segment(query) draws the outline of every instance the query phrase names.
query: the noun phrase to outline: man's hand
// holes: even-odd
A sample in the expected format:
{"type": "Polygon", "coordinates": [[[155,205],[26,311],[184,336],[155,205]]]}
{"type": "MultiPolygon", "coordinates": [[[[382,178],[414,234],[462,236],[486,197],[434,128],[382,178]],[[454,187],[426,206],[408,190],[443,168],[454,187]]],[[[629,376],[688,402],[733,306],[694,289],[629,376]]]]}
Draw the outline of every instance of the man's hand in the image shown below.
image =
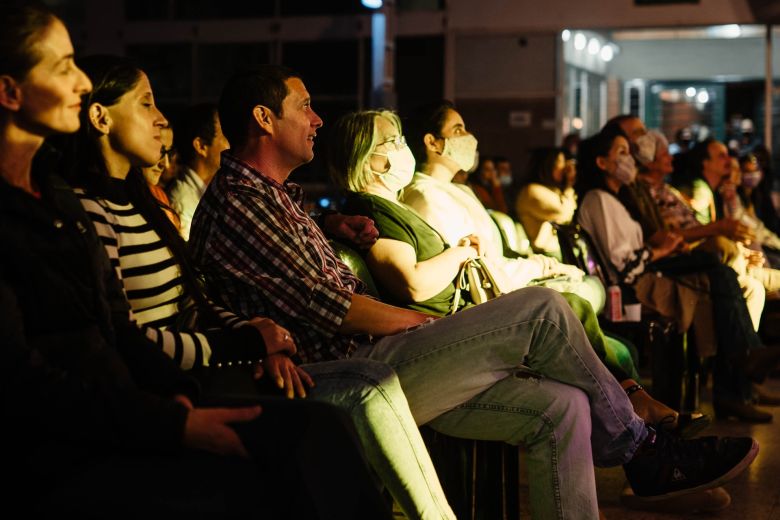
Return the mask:
{"type": "Polygon", "coordinates": [[[343,239],[355,245],[361,249],[368,249],[378,240],[379,233],[372,219],[361,215],[348,216],[336,213],[326,216],[323,221],[323,225],[326,235],[339,239],[343,239]]]}
{"type": "Polygon", "coordinates": [[[725,218],[717,221],[717,224],[720,234],[734,241],[751,243],[755,238],[755,236],[751,229],[740,221],[735,219],[725,218]]]}
{"type": "Polygon", "coordinates": [[[683,239],[681,235],[672,232],[668,232],[663,235],[663,240],[657,245],[652,248],[652,259],[655,260],[665,257],[677,251],[683,243],[683,239]]]}
{"type": "Polygon", "coordinates": [[[305,399],[306,395],[305,385],[311,388],[315,386],[309,374],[299,367],[289,358],[282,354],[275,354],[266,358],[262,364],[255,365],[255,379],[259,379],[267,372],[268,377],[273,379],[278,388],[284,389],[287,398],[292,399],[297,396],[305,399]]]}
{"type": "Polygon", "coordinates": [[[228,424],[232,423],[252,421],[260,415],[261,411],[260,405],[255,407],[233,408],[197,408],[189,411],[185,425],[184,440],[184,445],[190,448],[206,451],[222,455],[235,455],[248,458],[249,454],[237,434],[228,424]]]}
{"type": "Polygon", "coordinates": [[[284,353],[291,356],[297,352],[297,348],[291,334],[288,330],[278,325],[272,320],[268,318],[257,317],[248,321],[249,324],[257,329],[261,334],[265,343],[268,356],[279,353],[284,353]]]}

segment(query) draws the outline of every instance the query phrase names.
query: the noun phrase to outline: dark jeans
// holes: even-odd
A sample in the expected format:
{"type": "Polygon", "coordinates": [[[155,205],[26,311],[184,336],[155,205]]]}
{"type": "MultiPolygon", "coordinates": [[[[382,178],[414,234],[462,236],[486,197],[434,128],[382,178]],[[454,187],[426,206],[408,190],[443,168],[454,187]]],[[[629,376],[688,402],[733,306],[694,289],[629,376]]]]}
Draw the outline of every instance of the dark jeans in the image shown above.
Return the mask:
{"type": "Polygon", "coordinates": [[[232,404],[260,404],[264,411],[256,421],[234,426],[253,458],[249,460],[187,450],[174,455],[146,453],[108,454],[62,468],[48,468],[32,494],[28,483],[15,498],[22,501],[18,510],[36,514],[77,514],[81,517],[114,518],[157,517],[167,513],[175,517],[192,518],[237,516],[268,519],[391,519],[390,507],[380,494],[360,452],[352,424],[344,413],[325,403],[269,398],[232,404]],[[48,493],[40,487],[46,480],[57,483],[48,493]]]}
{"type": "Polygon", "coordinates": [[[713,309],[713,316],[716,335],[718,339],[718,348],[713,367],[713,385],[715,398],[736,398],[744,401],[751,397],[751,385],[749,379],[742,374],[735,361],[747,355],[750,349],[765,348],[754,329],[734,270],[720,263],[714,255],[701,251],[695,251],[689,254],[664,258],[650,264],[649,269],[662,272],[665,276],[672,277],[693,273],[706,273],[710,282],[710,293],[713,309]]]}

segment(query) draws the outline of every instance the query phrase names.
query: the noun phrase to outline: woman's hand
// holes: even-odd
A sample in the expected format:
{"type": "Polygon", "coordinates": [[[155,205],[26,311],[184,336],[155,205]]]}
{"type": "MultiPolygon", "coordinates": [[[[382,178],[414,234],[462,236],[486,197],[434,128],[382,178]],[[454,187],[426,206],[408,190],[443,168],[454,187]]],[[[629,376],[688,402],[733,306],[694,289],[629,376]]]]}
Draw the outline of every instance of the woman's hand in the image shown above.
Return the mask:
{"type": "Polygon", "coordinates": [[[749,268],[760,267],[764,267],[766,259],[763,252],[749,249],[744,249],[743,253],[747,261],[747,265],[749,268]]]}
{"type": "Polygon", "coordinates": [[[464,237],[459,240],[458,245],[462,247],[469,247],[473,248],[476,253],[475,257],[476,256],[482,256],[484,252],[479,236],[475,234],[471,234],[464,237]]]}
{"type": "Polygon", "coordinates": [[[257,317],[248,321],[249,324],[257,329],[262,335],[266,348],[268,356],[279,353],[283,353],[289,356],[293,355],[297,352],[297,348],[291,334],[288,330],[280,326],[270,319],[262,317],[257,317]]]}

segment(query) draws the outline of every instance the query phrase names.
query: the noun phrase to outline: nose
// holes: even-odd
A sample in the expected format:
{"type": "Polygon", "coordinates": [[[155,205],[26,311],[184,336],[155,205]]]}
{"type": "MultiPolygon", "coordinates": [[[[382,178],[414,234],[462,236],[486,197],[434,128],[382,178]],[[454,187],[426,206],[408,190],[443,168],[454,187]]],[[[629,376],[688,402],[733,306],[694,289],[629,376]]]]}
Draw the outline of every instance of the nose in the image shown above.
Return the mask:
{"type": "Polygon", "coordinates": [[[312,109],[311,114],[312,114],[312,118],[311,125],[315,128],[319,128],[323,126],[323,121],[312,109]]]}
{"type": "Polygon", "coordinates": [[[159,126],[161,128],[167,127],[169,125],[168,121],[159,109],[155,106],[156,116],[155,122],[155,126],[159,126]]]}
{"type": "Polygon", "coordinates": [[[77,72],[76,93],[77,91],[79,95],[83,95],[88,93],[92,90],[93,86],[91,81],[89,77],[79,68],[74,64],[77,72]]]}

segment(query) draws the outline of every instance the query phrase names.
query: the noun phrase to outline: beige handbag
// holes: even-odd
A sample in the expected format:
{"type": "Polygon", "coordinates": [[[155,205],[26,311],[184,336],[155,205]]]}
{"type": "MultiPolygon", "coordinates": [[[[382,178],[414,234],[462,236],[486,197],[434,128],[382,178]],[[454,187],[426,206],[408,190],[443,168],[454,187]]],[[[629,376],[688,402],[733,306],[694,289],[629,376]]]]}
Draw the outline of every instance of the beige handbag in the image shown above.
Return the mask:
{"type": "Polygon", "coordinates": [[[453,299],[450,314],[454,314],[458,310],[460,299],[461,291],[468,290],[473,304],[480,304],[497,297],[503,293],[498,284],[495,278],[491,273],[482,257],[477,257],[468,260],[462,265],[460,270],[456,279],[456,290],[453,299]]]}

